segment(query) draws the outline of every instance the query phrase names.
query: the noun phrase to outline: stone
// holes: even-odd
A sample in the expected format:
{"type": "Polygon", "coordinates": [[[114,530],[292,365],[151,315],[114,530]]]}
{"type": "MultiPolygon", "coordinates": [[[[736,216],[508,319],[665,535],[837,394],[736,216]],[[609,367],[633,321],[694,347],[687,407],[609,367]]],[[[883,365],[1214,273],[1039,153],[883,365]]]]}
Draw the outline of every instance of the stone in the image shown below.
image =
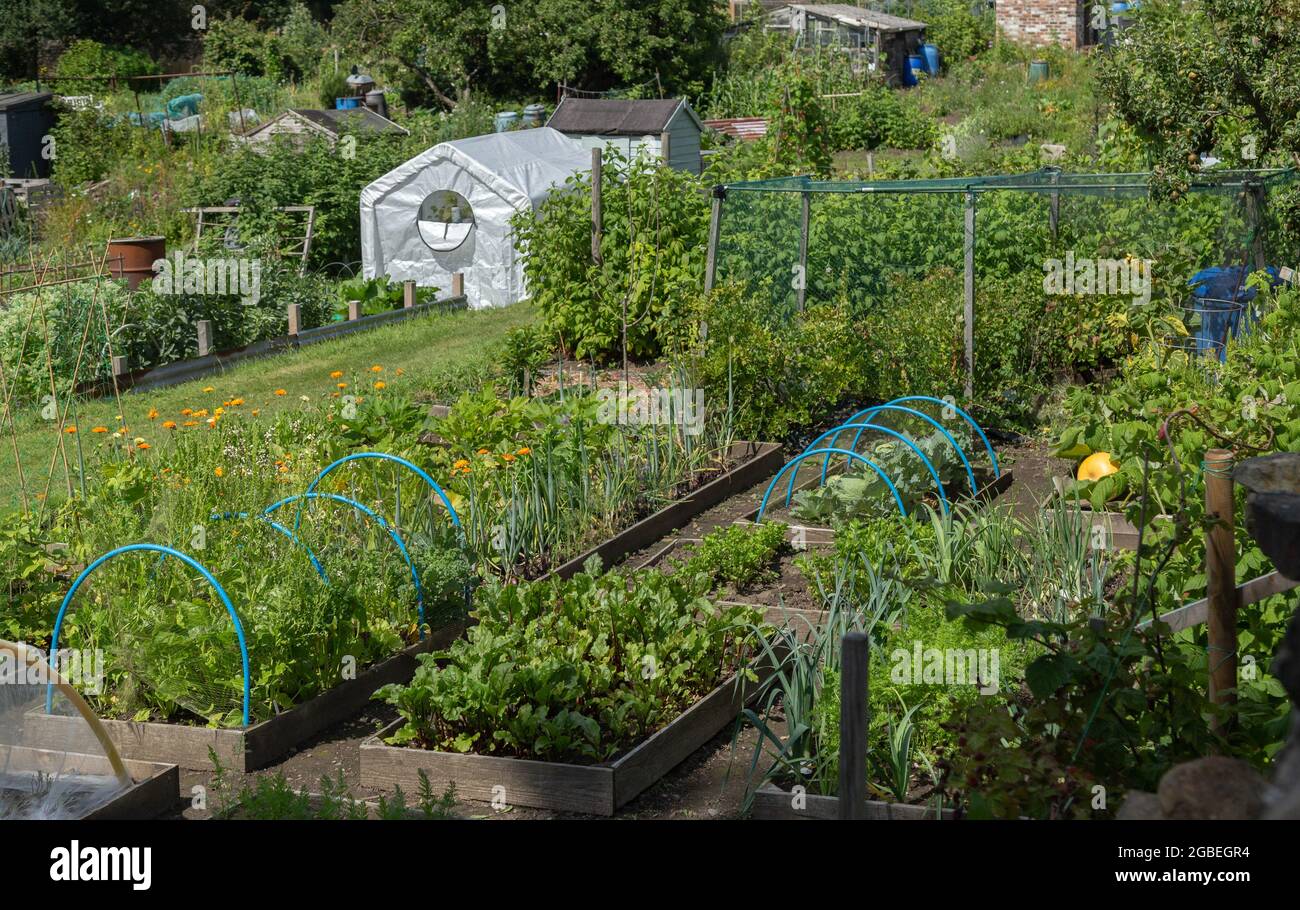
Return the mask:
{"type": "Polygon", "coordinates": [[[1164,775],[1158,786],[1157,794],[1164,817],[1171,819],[1253,819],[1260,815],[1264,807],[1265,782],[1252,766],[1242,760],[1219,756],[1209,756],[1177,765],[1164,775]]]}
{"type": "Polygon", "coordinates": [[[1128,792],[1116,815],[1117,820],[1160,820],[1164,818],[1159,798],[1153,793],[1133,790],[1128,792]]]}

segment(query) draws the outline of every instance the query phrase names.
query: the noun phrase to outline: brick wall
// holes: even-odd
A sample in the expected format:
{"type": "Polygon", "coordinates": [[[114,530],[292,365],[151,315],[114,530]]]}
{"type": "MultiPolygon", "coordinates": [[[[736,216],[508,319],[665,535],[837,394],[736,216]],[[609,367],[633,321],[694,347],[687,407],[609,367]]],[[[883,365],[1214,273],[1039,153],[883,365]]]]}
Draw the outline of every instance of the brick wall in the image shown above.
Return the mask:
{"type": "Polygon", "coordinates": [[[997,0],[996,7],[997,25],[1008,40],[1038,46],[1047,45],[1082,46],[1086,39],[1087,11],[1090,7],[1084,0],[997,0]]]}

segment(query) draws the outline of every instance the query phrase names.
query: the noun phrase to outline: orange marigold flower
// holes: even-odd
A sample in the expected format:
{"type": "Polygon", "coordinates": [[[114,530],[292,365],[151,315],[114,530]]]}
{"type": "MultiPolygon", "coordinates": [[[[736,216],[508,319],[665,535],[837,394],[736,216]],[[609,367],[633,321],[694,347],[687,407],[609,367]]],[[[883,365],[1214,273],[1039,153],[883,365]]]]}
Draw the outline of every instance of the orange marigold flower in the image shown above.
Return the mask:
{"type": "Polygon", "coordinates": [[[235,398],[231,400],[230,404],[234,406],[241,406],[245,403],[243,398],[235,398]]]}
{"type": "Polygon", "coordinates": [[[154,420],[160,415],[156,408],[150,407],[147,413],[147,418],[150,420],[154,420]]]}
{"type": "Polygon", "coordinates": [[[518,450],[516,454],[520,456],[526,456],[531,454],[531,449],[527,447],[523,447],[518,450]]]}
{"type": "Polygon", "coordinates": [[[468,468],[470,463],[467,459],[460,459],[453,463],[455,464],[452,466],[456,469],[463,469],[468,468]]]}
{"type": "Polygon", "coordinates": [[[383,372],[384,368],[380,365],[374,365],[369,369],[374,373],[378,373],[383,372]]]}
{"type": "Polygon", "coordinates": [[[224,470],[222,466],[218,466],[214,468],[214,475],[220,478],[224,475],[224,470]]]}
{"type": "Polygon", "coordinates": [[[251,412],[252,416],[257,417],[260,413],[260,409],[253,409],[251,412]]]}
{"type": "Polygon", "coordinates": [[[162,427],[166,429],[171,430],[177,428],[177,423],[171,420],[163,421],[162,427]]]}
{"type": "Polygon", "coordinates": [[[202,389],[203,393],[210,393],[215,391],[214,387],[209,386],[202,389]]]}
{"type": "Polygon", "coordinates": [[[477,450],[477,454],[483,455],[485,454],[489,454],[489,450],[486,448],[481,448],[477,450]]]}
{"type": "Polygon", "coordinates": [[[347,383],[342,382],[338,382],[340,383],[337,383],[337,388],[341,390],[348,388],[347,387],[347,383]]]}
{"type": "Polygon", "coordinates": [[[275,390],[274,394],[277,396],[283,396],[287,394],[285,389],[282,388],[275,390]]]}
{"type": "Polygon", "coordinates": [[[505,453],[500,457],[507,462],[511,462],[515,460],[515,455],[509,453],[505,453]]]}
{"type": "Polygon", "coordinates": [[[382,390],[386,388],[386,383],[382,381],[378,381],[374,383],[374,389],[378,390],[382,390]]]}
{"type": "Polygon", "coordinates": [[[194,420],[189,420],[184,422],[183,426],[187,427],[191,427],[198,426],[198,421],[194,420]]]}
{"type": "Polygon", "coordinates": [[[64,432],[68,434],[75,434],[77,431],[77,427],[74,425],[70,425],[64,428],[64,432]]]}
{"type": "Polygon", "coordinates": [[[151,444],[147,443],[142,443],[138,444],[138,448],[142,450],[147,450],[151,448],[151,444]]]}
{"type": "Polygon", "coordinates": [[[330,373],[330,378],[337,380],[343,376],[343,371],[339,370],[335,370],[330,373]]]}
{"type": "Polygon", "coordinates": [[[181,415],[186,417],[190,416],[194,413],[192,409],[189,408],[185,408],[180,411],[181,415]]]}

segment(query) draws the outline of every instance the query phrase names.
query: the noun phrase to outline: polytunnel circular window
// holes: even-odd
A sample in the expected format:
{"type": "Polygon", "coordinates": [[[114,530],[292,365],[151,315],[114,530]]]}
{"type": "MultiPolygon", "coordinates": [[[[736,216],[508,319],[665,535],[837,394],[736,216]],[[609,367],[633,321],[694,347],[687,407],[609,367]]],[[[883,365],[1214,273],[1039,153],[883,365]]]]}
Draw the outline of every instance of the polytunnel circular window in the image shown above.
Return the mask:
{"type": "Polygon", "coordinates": [[[455,191],[439,190],[429,195],[421,204],[417,218],[417,226],[422,239],[434,252],[448,252],[459,248],[468,238],[474,230],[474,216],[469,202],[455,191]]]}

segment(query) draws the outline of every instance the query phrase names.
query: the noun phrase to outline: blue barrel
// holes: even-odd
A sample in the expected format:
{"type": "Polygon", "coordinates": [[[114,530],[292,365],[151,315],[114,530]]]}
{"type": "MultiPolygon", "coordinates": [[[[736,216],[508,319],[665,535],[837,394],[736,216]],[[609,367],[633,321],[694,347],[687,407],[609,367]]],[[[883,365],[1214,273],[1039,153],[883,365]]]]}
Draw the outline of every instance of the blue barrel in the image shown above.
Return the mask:
{"type": "Polygon", "coordinates": [[[1124,0],[1116,0],[1110,4],[1110,13],[1117,15],[1127,12],[1130,8],[1130,4],[1124,0]]]}
{"type": "Polygon", "coordinates": [[[529,104],[523,110],[523,114],[521,122],[521,126],[528,128],[539,127],[543,124],[545,118],[546,108],[544,104],[529,104]]]}
{"type": "Polygon", "coordinates": [[[353,96],[347,97],[336,98],[336,110],[348,110],[360,108],[362,98],[353,96]]]}
{"type": "MultiPolygon", "coordinates": [[[[1246,280],[1253,269],[1240,265],[1227,267],[1213,267],[1200,270],[1188,281],[1195,301],[1189,309],[1200,316],[1200,324],[1196,330],[1196,346],[1199,354],[1215,353],[1221,362],[1226,359],[1227,341],[1251,330],[1250,304],[1257,295],[1256,288],[1246,286],[1246,280]]],[[[1280,281],[1278,268],[1268,267],[1265,271],[1269,274],[1275,287],[1280,281]]]]}
{"type": "Polygon", "coordinates": [[[921,48],[924,56],[926,71],[930,76],[938,76],[940,72],[940,60],[939,51],[936,45],[929,43],[924,43],[921,48]]]}
{"type": "Polygon", "coordinates": [[[924,58],[918,54],[912,54],[908,56],[907,65],[903,74],[903,84],[909,87],[919,85],[919,74],[924,72],[924,58]]]}
{"type": "Polygon", "coordinates": [[[496,114],[494,120],[495,131],[499,133],[507,131],[514,127],[519,119],[519,113],[516,111],[503,111],[496,114]]]}

